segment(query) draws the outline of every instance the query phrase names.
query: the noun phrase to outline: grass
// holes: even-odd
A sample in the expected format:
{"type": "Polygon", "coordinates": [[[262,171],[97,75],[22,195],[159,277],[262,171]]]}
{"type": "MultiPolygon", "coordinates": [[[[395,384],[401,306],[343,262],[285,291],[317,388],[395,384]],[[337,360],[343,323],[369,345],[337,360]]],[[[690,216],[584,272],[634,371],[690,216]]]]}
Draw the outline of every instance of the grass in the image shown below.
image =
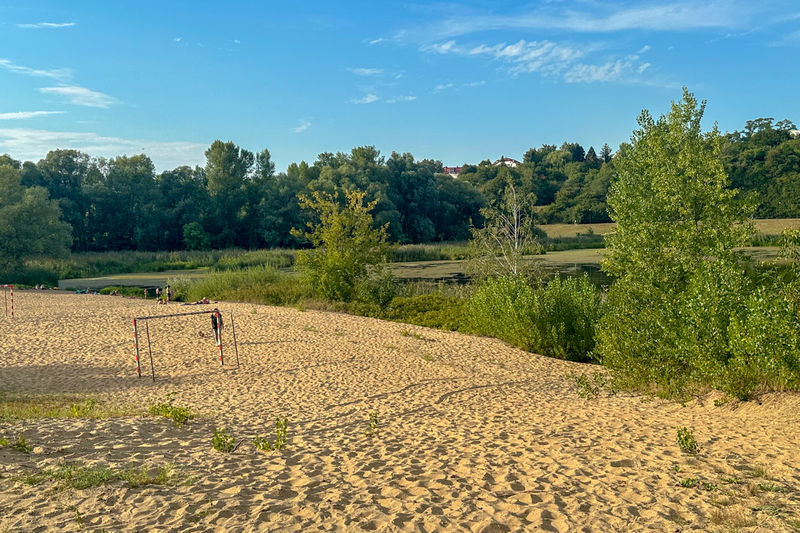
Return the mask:
{"type": "Polygon", "coordinates": [[[90,466],[82,464],[65,464],[20,478],[23,483],[30,485],[36,485],[46,482],[55,482],[62,489],[70,488],[81,490],[98,486],[117,481],[124,481],[129,487],[134,488],[150,485],[170,485],[174,483],[175,474],[174,467],[170,464],[163,465],[154,470],[144,465],[138,468],[130,466],[126,469],[115,469],[100,465],[90,466]]]}
{"type": "Polygon", "coordinates": [[[596,398],[604,388],[609,384],[606,375],[601,372],[594,372],[591,377],[583,373],[579,374],[575,373],[570,373],[567,377],[574,381],[578,396],[587,400],[596,398]]]}
{"type": "Polygon", "coordinates": [[[681,480],[680,480],[679,484],[681,487],[688,488],[693,488],[699,485],[700,484],[700,480],[698,478],[694,477],[689,477],[691,478],[685,478],[681,480]]]}
{"type": "Polygon", "coordinates": [[[21,395],[6,393],[0,393],[0,421],[39,419],[46,418],[79,418],[102,419],[141,414],[141,411],[132,407],[108,405],[91,398],[84,398],[69,396],[37,395],[21,395]]]}
{"type": "Polygon", "coordinates": [[[168,393],[167,401],[158,403],[149,406],[148,413],[155,416],[163,416],[173,421],[176,427],[183,425],[191,419],[195,418],[195,414],[188,408],[174,405],[174,400],[176,392],[168,393]]]}

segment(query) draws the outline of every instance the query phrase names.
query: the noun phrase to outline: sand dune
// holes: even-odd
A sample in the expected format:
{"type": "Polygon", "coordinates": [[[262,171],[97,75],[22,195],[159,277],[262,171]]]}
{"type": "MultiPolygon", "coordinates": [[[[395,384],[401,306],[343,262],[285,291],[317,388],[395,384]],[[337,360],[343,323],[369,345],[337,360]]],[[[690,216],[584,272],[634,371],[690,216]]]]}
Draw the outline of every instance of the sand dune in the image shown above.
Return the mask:
{"type": "MultiPolygon", "coordinates": [[[[0,531],[106,530],[111,531],[560,531],[724,531],[740,526],[743,531],[792,531],[793,520],[800,522],[800,396],[790,394],[768,395],[760,403],[713,405],[713,395],[685,405],[624,394],[579,398],[571,372],[595,372],[596,368],[531,355],[494,340],[345,315],[241,304],[218,304],[223,313],[235,312],[241,367],[237,370],[226,322],[226,367],[220,367],[207,316],[185,317],[150,323],[156,380],[136,378],[130,317],[163,312],[166,307],[120,297],[19,292],[16,321],[0,318],[0,391],[35,394],[69,394],[95,398],[105,403],[145,407],[176,391],[176,403],[196,410],[202,416],[179,428],[160,417],[136,416],[111,419],[50,419],[0,423],[0,436],[13,437],[20,429],[36,450],[30,456],[8,448],[0,449],[0,531]],[[26,485],[20,476],[62,463],[76,462],[122,468],[132,464],[175,465],[177,484],[132,488],[119,481],[84,490],[57,490],[52,484],[26,485]],[[277,416],[289,418],[287,447],[281,452],[261,453],[251,445],[253,436],[271,436],[277,416]],[[691,426],[703,450],[696,459],[682,454],[676,443],[677,426],[691,426]],[[224,427],[242,442],[233,454],[224,454],[210,448],[215,427],[224,427]],[[372,412],[379,414],[379,435],[365,435],[372,412]],[[702,483],[695,487],[680,487],[679,481],[695,476],[702,483]],[[781,490],[760,490],[758,484],[770,483],[781,490]]],[[[173,304],[166,308],[174,313],[197,309],[173,304]]],[[[149,363],[143,350],[143,370],[149,373],[149,363]]]]}

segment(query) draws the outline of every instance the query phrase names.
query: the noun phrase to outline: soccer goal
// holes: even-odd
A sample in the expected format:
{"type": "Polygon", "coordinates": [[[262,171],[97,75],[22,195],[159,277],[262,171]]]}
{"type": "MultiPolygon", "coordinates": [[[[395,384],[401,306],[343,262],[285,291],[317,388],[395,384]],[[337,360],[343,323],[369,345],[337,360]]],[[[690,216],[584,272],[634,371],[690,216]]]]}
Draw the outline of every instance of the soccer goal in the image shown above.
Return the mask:
{"type": "Polygon", "coordinates": [[[14,299],[14,286],[9,284],[4,284],[0,286],[3,290],[5,312],[5,316],[14,318],[15,314],[14,299]],[[9,312],[9,302],[10,304],[10,315],[9,312]]]}
{"type": "MultiPolygon", "coordinates": [[[[185,316],[200,315],[208,315],[213,317],[214,332],[220,365],[224,367],[225,363],[222,335],[222,313],[217,309],[209,311],[202,311],[168,314],[134,317],[132,321],[133,323],[133,340],[134,344],[137,376],[141,378],[142,373],[141,368],[140,353],[139,326],[143,321],[145,328],[145,335],[151,370],[151,376],[153,381],[155,381],[154,363],[152,352],[149,328],[149,322],[152,320],[159,320],[185,316]]],[[[232,310],[229,315],[231,324],[233,345],[235,353],[236,363],[238,369],[240,365],[234,318],[232,310]]]]}

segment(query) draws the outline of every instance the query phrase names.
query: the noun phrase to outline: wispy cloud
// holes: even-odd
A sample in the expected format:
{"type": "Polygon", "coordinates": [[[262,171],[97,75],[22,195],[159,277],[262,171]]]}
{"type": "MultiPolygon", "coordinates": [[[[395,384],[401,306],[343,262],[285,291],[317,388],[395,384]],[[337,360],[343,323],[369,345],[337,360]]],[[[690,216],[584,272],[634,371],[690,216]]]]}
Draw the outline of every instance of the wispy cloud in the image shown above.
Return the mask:
{"type": "Polygon", "coordinates": [[[16,64],[8,59],[0,58],[0,68],[15,73],[35,77],[41,77],[50,78],[58,80],[63,80],[68,79],[71,75],[71,70],[63,68],[53,69],[38,69],[16,64]]]}
{"type": "Polygon", "coordinates": [[[376,102],[380,100],[380,97],[373,93],[369,93],[360,98],[351,99],[351,103],[358,104],[368,104],[376,102]]]}
{"type": "Polygon", "coordinates": [[[308,129],[313,124],[309,121],[305,120],[301,120],[299,125],[291,130],[295,133],[300,133],[308,129]]]}
{"type": "Polygon", "coordinates": [[[445,83],[443,84],[438,84],[434,86],[434,91],[436,92],[440,92],[451,88],[454,87],[454,83],[445,83]]]}
{"type": "Polygon", "coordinates": [[[411,95],[404,95],[400,96],[390,97],[384,101],[388,104],[392,104],[402,102],[408,102],[415,101],[418,97],[411,95]]]}
{"type": "Polygon", "coordinates": [[[0,113],[0,120],[13,120],[34,118],[36,117],[54,115],[59,114],[63,114],[63,111],[23,111],[21,112],[12,112],[0,113]]]}
{"type": "Polygon", "coordinates": [[[207,144],[191,142],[164,142],[149,140],[142,140],[103,136],[93,132],[52,131],[22,128],[0,128],[0,153],[7,153],[18,159],[35,161],[45,156],[47,152],[58,148],[79,150],[94,156],[110,158],[120,155],[130,155],[145,153],[152,158],[159,171],[174,168],[181,165],[203,165],[205,160],[204,154],[207,144]]]}
{"type": "Polygon", "coordinates": [[[463,84],[467,87],[477,87],[486,85],[486,81],[485,80],[482,80],[478,81],[470,82],[463,84]]]}
{"type": "MultiPolygon", "coordinates": [[[[628,30],[669,31],[686,31],[713,28],[736,28],[746,26],[768,8],[742,0],[716,0],[709,2],[679,1],[668,3],[652,2],[648,5],[622,6],[612,4],[588,3],[578,10],[560,3],[554,3],[531,10],[510,14],[491,14],[471,13],[467,16],[459,15],[435,21],[436,33],[439,37],[454,37],[484,31],[517,29],[538,30],[558,30],[585,33],[605,33],[628,30]]],[[[428,27],[418,32],[428,31],[428,27]]]]}
{"type": "Polygon", "coordinates": [[[779,39],[771,42],[770,45],[773,46],[783,46],[800,45],[800,30],[787,34],[779,39]]]}
{"type": "Polygon", "coordinates": [[[367,44],[372,45],[378,44],[383,42],[387,40],[386,39],[381,37],[382,38],[378,38],[371,40],[367,41],[367,44]]]}
{"type": "MultiPolygon", "coordinates": [[[[640,60],[640,54],[647,51],[650,47],[644,46],[638,53],[597,61],[593,56],[602,48],[598,45],[586,44],[580,46],[549,41],[532,41],[520,40],[515,43],[482,44],[466,46],[458,44],[454,39],[441,43],[420,46],[420,51],[439,54],[453,54],[465,57],[487,57],[507,65],[509,75],[516,76],[526,73],[537,73],[543,76],[562,77],[565,82],[573,83],[609,82],[613,81],[636,82],[651,65],[640,60]]],[[[440,84],[433,89],[438,92],[450,88],[454,84],[440,84]]]]}
{"type": "Polygon", "coordinates": [[[182,37],[178,36],[173,38],[173,42],[178,43],[180,43],[183,39],[182,37]]]}
{"type": "Polygon", "coordinates": [[[45,22],[38,23],[23,23],[15,25],[20,28],[29,29],[52,29],[59,28],[72,27],[77,24],[74,22],[61,23],[45,22]]]}
{"type": "Polygon", "coordinates": [[[116,99],[106,94],[76,85],[68,86],[46,87],[37,89],[43,94],[51,94],[65,97],[69,103],[75,105],[99,108],[107,108],[111,105],[117,103],[116,99]]]}
{"type": "Polygon", "coordinates": [[[346,70],[356,75],[361,76],[369,77],[374,76],[379,76],[383,75],[384,71],[383,69],[375,68],[352,68],[348,67],[346,70]]]}

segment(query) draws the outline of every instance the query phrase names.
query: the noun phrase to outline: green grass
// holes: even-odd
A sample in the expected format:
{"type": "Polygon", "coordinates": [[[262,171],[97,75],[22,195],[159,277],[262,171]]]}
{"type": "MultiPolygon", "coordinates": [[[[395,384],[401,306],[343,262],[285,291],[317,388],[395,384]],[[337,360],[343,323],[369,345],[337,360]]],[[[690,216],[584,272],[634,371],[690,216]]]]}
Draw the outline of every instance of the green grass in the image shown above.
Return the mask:
{"type": "Polygon", "coordinates": [[[141,414],[141,410],[127,406],[113,406],[88,398],[69,396],[35,395],[22,395],[6,393],[0,393],[0,421],[39,419],[44,418],[80,418],[101,419],[135,415],[141,414]]]}
{"type": "Polygon", "coordinates": [[[8,447],[17,451],[28,454],[33,450],[33,447],[28,444],[24,435],[22,432],[19,432],[15,440],[11,441],[6,438],[0,438],[0,447],[8,447]]]}
{"type": "Polygon", "coordinates": [[[227,432],[227,430],[219,428],[215,428],[212,440],[212,447],[216,450],[225,453],[231,453],[235,451],[238,446],[235,438],[227,432]]]}
{"type": "Polygon", "coordinates": [[[104,466],[88,466],[79,464],[64,464],[32,474],[21,477],[20,481],[29,485],[38,485],[44,482],[54,482],[62,489],[70,488],[81,490],[99,486],[116,481],[124,481],[129,487],[134,488],[150,485],[170,485],[174,483],[175,474],[173,466],[168,464],[159,467],[155,470],[144,466],[138,468],[131,466],[126,469],[115,469],[104,466]]]}
{"type": "Polygon", "coordinates": [[[182,426],[191,419],[195,418],[195,414],[187,407],[178,406],[174,405],[174,401],[176,393],[172,391],[168,396],[166,401],[153,404],[149,406],[148,413],[155,416],[162,416],[172,420],[176,427],[182,426]]]}

